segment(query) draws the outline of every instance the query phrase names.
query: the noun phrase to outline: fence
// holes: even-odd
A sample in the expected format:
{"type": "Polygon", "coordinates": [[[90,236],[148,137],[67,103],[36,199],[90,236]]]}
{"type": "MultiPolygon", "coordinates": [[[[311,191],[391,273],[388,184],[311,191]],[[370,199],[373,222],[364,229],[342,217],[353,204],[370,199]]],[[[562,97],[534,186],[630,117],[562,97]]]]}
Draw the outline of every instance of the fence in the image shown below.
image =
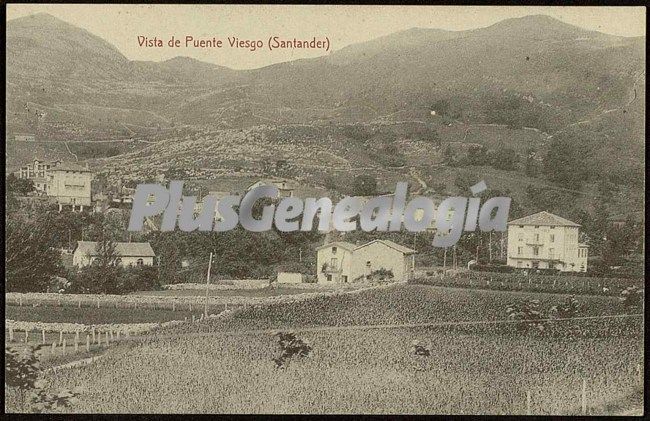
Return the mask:
{"type": "Polygon", "coordinates": [[[563,275],[541,275],[517,273],[477,272],[466,271],[452,276],[441,274],[422,277],[412,280],[411,283],[420,284],[453,287],[521,291],[594,295],[602,295],[619,296],[622,291],[628,287],[635,285],[643,289],[645,279],[603,278],[563,275]]]}

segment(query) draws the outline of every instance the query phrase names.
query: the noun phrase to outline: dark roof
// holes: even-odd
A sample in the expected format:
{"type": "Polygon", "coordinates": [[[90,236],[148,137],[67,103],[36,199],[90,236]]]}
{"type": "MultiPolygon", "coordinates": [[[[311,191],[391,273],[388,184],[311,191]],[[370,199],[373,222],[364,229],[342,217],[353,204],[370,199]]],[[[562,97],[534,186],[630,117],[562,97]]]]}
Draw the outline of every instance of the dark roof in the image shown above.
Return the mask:
{"type": "Polygon", "coordinates": [[[550,213],[545,211],[537,213],[514,220],[509,222],[508,225],[524,225],[547,226],[567,226],[580,227],[580,225],[559,216],[550,213]]]}
{"type": "Polygon", "coordinates": [[[50,168],[50,171],[65,171],[86,172],[91,172],[91,170],[87,168],[81,166],[77,164],[71,163],[62,163],[52,168],[50,168]]]}
{"type": "MultiPolygon", "coordinates": [[[[115,251],[118,256],[143,257],[155,257],[155,254],[149,242],[117,242],[116,245],[115,251]]],[[[97,254],[96,247],[98,242],[82,241],[78,241],[75,251],[79,251],[84,254],[87,254],[91,256],[96,256],[97,254]]]]}

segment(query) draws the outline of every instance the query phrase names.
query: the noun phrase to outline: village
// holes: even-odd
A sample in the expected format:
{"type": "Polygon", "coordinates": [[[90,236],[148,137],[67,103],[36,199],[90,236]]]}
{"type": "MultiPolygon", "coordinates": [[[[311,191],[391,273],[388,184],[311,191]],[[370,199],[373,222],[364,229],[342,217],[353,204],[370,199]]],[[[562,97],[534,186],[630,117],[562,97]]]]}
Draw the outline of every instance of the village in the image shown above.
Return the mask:
{"type": "MultiPolygon", "coordinates": [[[[415,257],[417,251],[407,246],[385,239],[377,239],[363,243],[351,243],[346,241],[345,232],[325,235],[323,242],[315,248],[316,273],[303,273],[279,272],[276,278],[281,282],[288,278],[297,283],[310,278],[319,283],[347,283],[371,279],[376,273],[389,274],[393,281],[406,281],[434,265],[421,262],[417,266],[415,257]]],[[[509,221],[506,242],[505,266],[520,270],[555,270],[559,272],[588,272],[589,246],[579,241],[580,225],[556,215],[543,211],[509,221]]],[[[86,213],[108,213],[117,209],[129,211],[133,203],[134,188],[113,185],[109,187],[98,185],[93,173],[88,167],[59,161],[47,162],[36,159],[12,174],[18,179],[31,181],[34,191],[28,194],[55,203],[59,212],[86,213]]],[[[117,264],[127,266],[156,266],[160,262],[149,242],[116,242],[117,264]]],[[[97,256],[96,243],[79,238],[71,241],[68,249],[63,250],[64,259],[78,268],[91,264],[97,256]]],[[[278,198],[293,198],[296,193],[295,182],[286,179],[268,178],[257,181],[242,188],[241,193],[245,193],[257,187],[266,185],[278,188],[278,198]]],[[[448,266],[446,251],[442,267],[471,267],[478,262],[477,258],[462,263],[450,258],[448,266]]],[[[207,195],[220,200],[228,195],[240,192],[208,191],[207,195]]],[[[193,208],[195,217],[203,211],[203,202],[200,197],[193,208]]],[[[156,229],[155,218],[147,218],[146,226],[151,231],[156,229]]],[[[436,233],[435,219],[427,229],[427,233],[436,233]]],[[[371,197],[360,197],[362,203],[367,203],[371,197]]],[[[215,212],[215,222],[221,219],[219,212],[215,212]]],[[[183,260],[182,264],[185,269],[189,265],[188,260],[183,260]]],[[[453,211],[446,216],[449,221],[453,218],[453,211]]],[[[389,200],[394,195],[386,195],[389,200]]]]}

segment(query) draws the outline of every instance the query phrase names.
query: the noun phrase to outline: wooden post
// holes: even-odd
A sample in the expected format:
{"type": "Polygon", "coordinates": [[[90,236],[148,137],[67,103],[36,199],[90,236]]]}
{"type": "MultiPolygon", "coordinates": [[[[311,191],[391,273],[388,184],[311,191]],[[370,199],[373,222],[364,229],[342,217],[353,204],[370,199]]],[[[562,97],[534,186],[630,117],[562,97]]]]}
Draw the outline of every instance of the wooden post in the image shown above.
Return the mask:
{"type": "Polygon", "coordinates": [[[19,306],[22,306],[23,302],[22,297],[21,295],[19,298],[19,306]]]}
{"type": "Polygon", "coordinates": [[[59,344],[61,345],[63,342],[63,332],[61,329],[59,332],[59,344]]]}
{"type": "Polygon", "coordinates": [[[527,391],[526,394],[527,415],[532,415],[531,402],[531,395],[530,391],[527,391]]]}
{"type": "Polygon", "coordinates": [[[172,305],[172,311],[175,311],[176,309],[175,302],[173,302],[172,305]]]}
{"type": "Polygon", "coordinates": [[[81,299],[79,299],[78,302],[78,308],[81,308],[81,299]]]}
{"type": "Polygon", "coordinates": [[[63,339],[62,344],[62,354],[65,354],[66,350],[66,341],[67,340],[63,339]]]}
{"type": "Polygon", "coordinates": [[[44,346],[46,342],[45,339],[45,330],[43,327],[42,332],[42,343],[44,346]]]}
{"type": "Polygon", "coordinates": [[[205,301],[204,312],[203,316],[207,318],[208,312],[209,288],[210,278],[211,267],[213,254],[214,253],[210,252],[209,264],[208,267],[206,281],[206,294],[205,301]]]}
{"type": "Polygon", "coordinates": [[[79,349],[79,332],[77,331],[75,335],[74,348],[74,352],[77,353],[79,349]]]}
{"type": "Polygon", "coordinates": [[[110,331],[110,338],[112,342],[114,339],[114,333],[112,329],[110,331]]]}
{"type": "Polygon", "coordinates": [[[108,330],[105,334],[105,343],[107,347],[110,343],[109,334],[108,330]]]}
{"type": "Polygon", "coordinates": [[[9,341],[12,342],[13,342],[14,338],[14,332],[12,327],[9,327],[9,341]]]}
{"type": "Polygon", "coordinates": [[[587,410],[586,391],[586,379],[583,379],[582,386],[582,414],[585,415],[587,414],[587,410]]]}
{"type": "Polygon", "coordinates": [[[97,345],[100,346],[101,346],[101,332],[98,332],[97,335],[97,345]]]}
{"type": "Polygon", "coordinates": [[[119,342],[120,336],[120,330],[117,330],[116,337],[119,342]]]}
{"type": "Polygon", "coordinates": [[[86,335],[86,351],[89,352],[90,350],[90,337],[87,333],[86,335]]]}
{"type": "Polygon", "coordinates": [[[29,332],[26,328],[25,333],[25,343],[28,343],[29,337],[29,332]]]}
{"type": "Polygon", "coordinates": [[[55,340],[52,344],[51,349],[51,353],[54,354],[56,347],[56,342],[55,340]]]}
{"type": "Polygon", "coordinates": [[[95,343],[96,341],[96,337],[95,328],[93,327],[91,332],[92,336],[92,343],[95,343]]]}
{"type": "Polygon", "coordinates": [[[195,317],[192,313],[192,323],[196,322],[195,321],[195,317]]]}
{"type": "Polygon", "coordinates": [[[192,304],[190,301],[189,308],[190,313],[192,310],[192,304]]]}

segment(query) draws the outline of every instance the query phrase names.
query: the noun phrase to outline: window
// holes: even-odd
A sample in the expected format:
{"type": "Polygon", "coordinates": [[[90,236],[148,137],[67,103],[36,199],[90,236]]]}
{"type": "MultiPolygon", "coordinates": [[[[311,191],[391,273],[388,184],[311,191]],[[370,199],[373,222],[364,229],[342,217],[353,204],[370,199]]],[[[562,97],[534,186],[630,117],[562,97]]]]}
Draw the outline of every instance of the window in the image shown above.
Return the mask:
{"type": "Polygon", "coordinates": [[[348,276],[344,275],[343,277],[342,275],[342,280],[345,284],[346,283],[348,282],[348,276]]]}
{"type": "Polygon", "coordinates": [[[524,239],[524,235],[523,233],[519,233],[518,237],[518,241],[523,241],[524,239]]]}
{"type": "Polygon", "coordinates": [[[523,252],[522,250],[524,249],[522,247],[518,247],[517,250],[517,254],[521,256],[523,252]]]}
{"type": "Polygon", "coordinates": [[[523,229],[524,227],[524,225],[521,225],[518,227],[523,229]]]}
{"type": "Polygon", "coordinates": [[[327,275],[327,281],[330,282],[332,281],[332,275],[327,275]]]}
{"type": "Polygon", "coordinates": [[[522,267],[522,261],[517,261],[517,267],[520,268],[522,267]]]}
{"type": "Polygon", "coordinates": [[[539,226],[534,226],[535,229],[539,229],[539,226]]]}
{"type": "Polygon", "coordinates": [[[332,258],[330,262],[330,266],[334,269],[338,266],[338,259],[336,258],[332,258]]]}
{"type": "Polygon", "coordinates": [[[143,266],[144,263],[142,258],[139,258],[136,263],[137,266],[143,266]]]}
{"type": "Polygon", "coordinates": [[[337,247],[332,247],[332,254],[336,254],[337,252],[337,247]]]}
{"type": "Polygon", "coordinates": [[[550,259],[554,259],[554,248],[549,248],[549,257],[550,259]]]}
{"type": "Polygon", "coordinates": [[[534,256],[538,256],[539,254],[539,247],[535,246],[534,248],[533,246],[533,254],[534,256]]]}
{"type": "Polygon", "coordinates": [[[554,238],[555,238],[554,234],[550,234],[549,237],[550,242],[554,242],[554,238]]]}
{"type": "Polygon", "coordinates": [[[118,257],[115,261],[115,265],[121,265],[122,263],[122,259],[118,257]]]}
{"type": "Polygon", "coordinates": [[[535,269],[539,268],[539,261],[533,261],[532,264],[532,268],[537,268],[535,269]]]}
{"type": "Polygon", "coordinates": [[[539,242],[540,236],[539,234],[535,234],[535,242],[539,242]]]}

